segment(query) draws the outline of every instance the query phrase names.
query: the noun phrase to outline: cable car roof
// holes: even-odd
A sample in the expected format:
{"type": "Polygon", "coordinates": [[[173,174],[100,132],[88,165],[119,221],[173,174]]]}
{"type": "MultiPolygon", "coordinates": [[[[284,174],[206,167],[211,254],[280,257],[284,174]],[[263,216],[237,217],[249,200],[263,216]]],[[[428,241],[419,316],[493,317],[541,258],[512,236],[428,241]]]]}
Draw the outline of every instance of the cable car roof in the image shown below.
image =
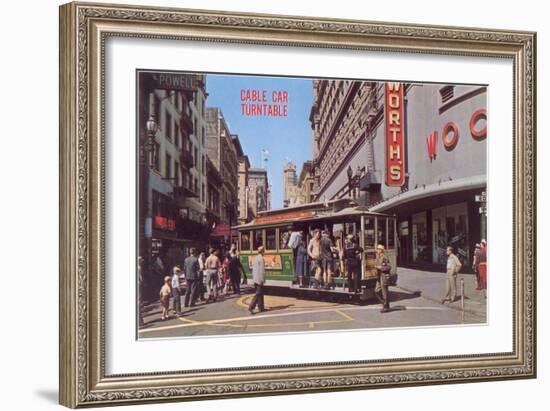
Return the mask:
{"type": "Polygon", "coordinates": [[[337,221],[351,217],[369,216],[394,217],[393,215],[369,211],[368,207],[362,206],[353,206],[335,210],[335,208],[322,206],[324,203],[314,203],[307,207],[299,206],[280,209],[262,213],[251,222],[232,227],[240,230],[248,228],[256,228],[276,225],[280,226],[309,221],[313,223],[317,222],[335,220],[337,221]]]}

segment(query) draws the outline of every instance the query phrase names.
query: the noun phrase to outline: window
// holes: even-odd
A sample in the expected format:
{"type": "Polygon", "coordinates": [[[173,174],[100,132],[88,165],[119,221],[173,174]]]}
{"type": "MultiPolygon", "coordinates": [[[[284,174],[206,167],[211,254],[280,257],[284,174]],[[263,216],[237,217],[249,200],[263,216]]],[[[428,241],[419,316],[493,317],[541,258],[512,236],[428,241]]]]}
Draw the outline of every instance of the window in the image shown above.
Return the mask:
{"type": "Polygon", "coordinates": [[[381,244],[385,247],[387,247],[386,241],[386,218],[379,218],[381,217],[377,218],[377,244],[381,244]]]}
{"type": "Polygon", "coordinates": [[[393,218],[389,218],[388,221],[388,234],[387,232],[388,237],[388,241],[387,248],[395,248],[395,221],[393,218]]]}
{"type": "Polygon", "coordinates": [[[253,248],[255,251],[258,247],[263,246],[263,230],[256,230],[254,231],[253,232],[253,248]]]}
{"type": "Polygon", "coordinates": [[[175,143],[178,148],[181,148],[182,146],[181,142],[182,143],[180,127],[177,123],[175,126],[175,143]]]}
{"type": "Polygon", "coordinates": [[[240,250],[243,251],[250,251],[250,233],[248,232],[241,232],[240,235],[240,250]]]}
{"type": "Polygon", "coordinates": [[[448,85],[450,86],[445,86],[440,89],[439,92],[441,96],[441,100],[443,104],[444,103],[448,101],[454,97],[454,86],[448,85]]]}
{"type": "Polygon", "coordinates": [[[374,218],[365,218],[365,247],[374,247],[374,218]]]}
{"type": "Polygon", "coordinates": [[[290,240],[291,228],[290,226],[286,227],[283,227],[279,228],[279,249],[288,249],[290,248],[288,244],[289,240],[290,240]]]}
{"type": "Polygon", "coordinates": [[[154,167],[157,172],[160,172],[160,164],[161,152],[160,154],[161,147],[159,143],[157,142],[155,142],[154,162],[154,167]]]}
{"type": "Polygon", "coordinates": [[[167,151],[165,154],[165,168],[164,177],[166,178],[170,178],[173,176],[172,165],[172,159],[169,153],[167,151]]]}
{"type": "Polygon", "coordinates": [[[276,230],[274,229],[267,229],[266,232],[266,249],[269,250],[276,250],[277,246],[276,237],[276,230]]]}
{"type": "Polygon", "coordinates": [[[180,167],[178,162],[176,160],[175,164],[174,173],[174,185],[179,186],[181,185],[180,178],[180,167]]]}
{"type": "Polygon", "coordinates": [[[173,141],[173,123],[171,114],[167,111],[165,112],[164,121],[164,126],[165,136],[168,140],[173,141]]]}

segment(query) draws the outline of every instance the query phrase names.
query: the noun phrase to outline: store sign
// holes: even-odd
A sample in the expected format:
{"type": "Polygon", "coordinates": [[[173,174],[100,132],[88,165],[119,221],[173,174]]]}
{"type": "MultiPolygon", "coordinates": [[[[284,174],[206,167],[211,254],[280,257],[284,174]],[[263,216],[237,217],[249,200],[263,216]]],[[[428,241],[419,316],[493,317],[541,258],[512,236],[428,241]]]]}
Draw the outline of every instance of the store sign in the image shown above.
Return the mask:
{"type": "Polygon", "coordinates": [[[155,228],[164,230],[175,231],[176,227],[176,225],[175,220],[170,219],[162,216],[154,216],[153,223],[155,228]]]}
{"type": "Polygon", "coordinates": [[[404,112],[403,108],[404,102],[404,92],[402,83],[390,82],[386,84],[386,180],[386,185],[394,187],[402,187],[405,182],[404,119],[404,112]]]}
{"type": "MultiPolygon", "coordinates": [[[[473,139],[477,141],[481,141],[485,139],[487,135],[487,127],[486,123],[487,117],[487,113],[486,109],[478,109],[471,115],[469,123],[469,130],[473,139]],[[478,124],[485,120],[485,125],[480,128],[478,124]]],[[[458,143],[460,136],[459,126],[453,121],[448,121],[443,127],[441,135],[442,144],[446,151],[452,151],[458,143]]],[[[427,151],[430,162],[437,158],[437,148],[438,132],[434,130],[427,138],[427,151]]]]}
{"type": "Polygon", "coordinates": [[[179,74],[167,72],[163,73],[157,73],[151,74],[151,78],[153,82],[153,87],[156,89],[174,90],[185,91],[193,91],[197,89],[199,85],[199,79],[196,75],[184,74],[179,74]]]}
{"type": "Polygon", "coordinates": [[[436,151],[438,136],[438,135],[437,131],[432,132],[427,138],[427,145],[428,153],[431,163],[431,161],[436,159],[437,152],[436,151]]]}

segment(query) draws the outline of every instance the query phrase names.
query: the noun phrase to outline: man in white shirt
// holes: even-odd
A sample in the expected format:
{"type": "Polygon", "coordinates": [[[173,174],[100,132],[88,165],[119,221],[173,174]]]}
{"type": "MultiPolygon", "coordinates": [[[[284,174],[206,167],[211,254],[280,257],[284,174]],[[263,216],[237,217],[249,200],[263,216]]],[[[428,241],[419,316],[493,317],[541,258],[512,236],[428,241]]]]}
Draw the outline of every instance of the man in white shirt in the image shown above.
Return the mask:
{"type": "Polygon", "coordinates": [[[449,246],[447,249],[447,254],[448,258],[447,260],[446,275],[447,273],[446,282],[446,293],[444,297],[441,302],[443,304],[446,302],[453,302],[457,300],[457,290],[456,285],[457,275],[462,265],[459,259],[454,253],[453,247],[449,246]]]}
{"type": "Polygon", "coordinates": [[[255,290],[255,294],[252,300],[248,309],[250,314],[254,314],[254,310],[257,304],[258,306],[259,312],[265,311],[264,304],[264,295],[265,273],[265,264],[263,256],[265,252],[264,248],[265,247],[261,246],[257,249],[258,253],[254,258],[252,264],[252,273],[255,290]]]}

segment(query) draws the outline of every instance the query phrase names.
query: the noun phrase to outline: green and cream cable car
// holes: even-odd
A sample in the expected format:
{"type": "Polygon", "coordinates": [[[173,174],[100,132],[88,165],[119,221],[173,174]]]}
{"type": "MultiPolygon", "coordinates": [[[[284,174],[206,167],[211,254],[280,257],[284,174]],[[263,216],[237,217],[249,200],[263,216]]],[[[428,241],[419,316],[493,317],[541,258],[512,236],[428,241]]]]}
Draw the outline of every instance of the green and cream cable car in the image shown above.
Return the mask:
{"type": "MultiPolygon", "coordinates": [[[[329,230],[334,245],[338,251],[338,256],[342,256],[345,235],[353,234],[363,251],[361,258],[361,288],[365,291],[373,290],[377,280],[376,263],[376,245],[383,244],[391,264],[391,284],[396,284],[397,238],[396,216],[371,212],[365,207],[355,205],[351,200],[343,199],[322,203],[313,203],[287,208],[259,212],[254,221],[234,227],[238,234],[238,245],[242,265],[250,278],[252,260],[261,245],[265,248],[264,260],[266,269],[267,285],[290,285],[294,278],[293,253],[288,244],[292,231],[301,231],[307,236],[304,240],[308,245],[314,229],[329,230]]],[[[343,262],[337,257],[334,264],[335,272],[333,283],[340,292],[350,290],[345,274],[343,262]]]]}

